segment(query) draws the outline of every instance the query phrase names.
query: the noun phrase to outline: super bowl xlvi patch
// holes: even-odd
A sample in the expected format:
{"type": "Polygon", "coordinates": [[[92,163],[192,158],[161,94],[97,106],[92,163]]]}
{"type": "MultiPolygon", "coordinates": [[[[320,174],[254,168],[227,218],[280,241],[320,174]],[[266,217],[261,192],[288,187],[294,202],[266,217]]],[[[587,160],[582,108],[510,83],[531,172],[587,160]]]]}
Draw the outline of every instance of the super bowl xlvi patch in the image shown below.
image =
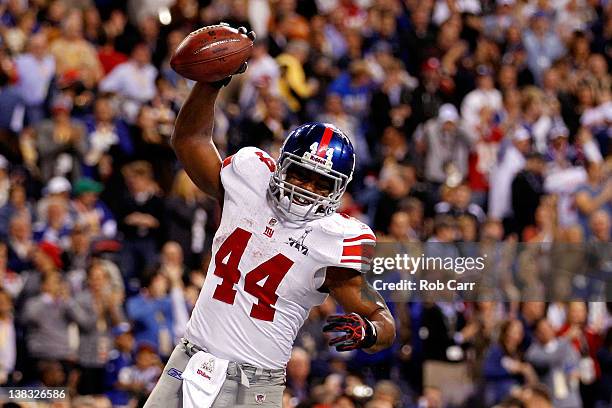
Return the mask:
{"type": "Polygon", "coordinates": [[[202,363],[198,369],[196,370],[197,374],[208,380],[211,380],[211,376],[214,370],[215,365],[215,361],[214,358],[211,358],[207,361],[202,363]]]}
{"type": "Polygon", "coordinates": [[[257,393],[259,394],[255,394],[255,400],[257,404],[261,404],[265,402],[266,396],[266,394],[261,394],[257,393]]]}
{"type": "Polygon", "coordinates": [[[304,255],[308,255],[309,248],[305,245],[304,246],[304,241],[308,235],[312,230],[312,228],[307,226],[303,234],[298,238],[289,238],[287,242],[285,243],[294,248],[304,255]]]}
{"type": "Polygon", "coordinates": [[[167,372],[168,375],[175,378],[179,380],[182,380],[182,372],[178,370],[175,368],[170,368],[167,372]]]}

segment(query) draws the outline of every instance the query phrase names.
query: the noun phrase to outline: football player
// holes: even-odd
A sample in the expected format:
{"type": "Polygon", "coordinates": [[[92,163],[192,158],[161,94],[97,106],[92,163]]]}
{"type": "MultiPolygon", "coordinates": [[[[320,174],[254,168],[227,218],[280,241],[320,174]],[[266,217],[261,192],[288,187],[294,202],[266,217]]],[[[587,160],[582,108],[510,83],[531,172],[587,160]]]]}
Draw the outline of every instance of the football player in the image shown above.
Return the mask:
{"type": "MultiPolygon", "coordinates": [[[[191,356],[201,350],[229,362],[226,377],[211,407],[281,406],[285,380],[285,369],[296,336],[311,308],[321,304],[329,294],[342,306],[346,314],[331,316],[323,330],[337,335],[329,341],[339,352],[361,348],[372,353],[389,347],[395,339],[394,320],[380,295],[368,284],[362,273],[370,261],[362,250],[366,244],[375,245],[375,237],[370,228],[359,221],[336,212],[354,170],[355,156],[351,142],[341,130],[330,124],[310,123],[298,127],[286,137],[277,163],[261,149],[246,147],[222,161],[212,139],[215,101],[221,87],[229,83],[230,77],[216,83],[196,83],[178,115],[172,140],[173,148],[188,174],[201,190],[219,199],[223,210],[220,225],[214,237],[211,260],[206,279],[187,327],[184,341],[176,347],[145,407],[181,407],[183,403],[181,378],[191,356]]],[[[196,371],[205,378],[212,365],[206,362],[196,371]]]]}

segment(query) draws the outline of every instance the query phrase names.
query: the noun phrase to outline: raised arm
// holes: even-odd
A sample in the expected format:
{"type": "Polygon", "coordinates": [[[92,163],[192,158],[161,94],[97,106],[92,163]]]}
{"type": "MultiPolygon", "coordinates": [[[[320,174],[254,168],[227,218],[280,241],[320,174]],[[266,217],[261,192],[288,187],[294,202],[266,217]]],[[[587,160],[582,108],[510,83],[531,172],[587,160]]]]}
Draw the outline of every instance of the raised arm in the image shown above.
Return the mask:
{"type": "Polygon", "coordinates": [[[323,288],[329,291],[330,295],[341,305],[347,314],[343,315],[330,317],[323,331],[330,332],[346,333],[331,340],[329,345],[335,345],[338,351],[344,351],[361,348],[370,353],[374,353],[390,347],[393,343],[396,333],[394,320],[384,300],[359,272],[346,268],[329,267],[323,288]]]}
{"type": "Polygon", "coordinates": [[[219,91],[214,85],[198,82],[194,87],[180,111],[176,120],[175,126],[171,141],[172,146],[178,158],[183,165],[187,173],[196,185],[204,192],[216,198],[221,198],[223,194],[220,178],[221,158],[212,140],[214,119],[215,101],[219,91]]]}
{"type": "MultiPolygon", "coordinates": [[[[228,84],[232,76],[228,77],[214,83],[208,83],[200,82],[196,83],[187,99],[183,105],[177,117],[171,143],[174,150],[187,173],[196,185],[207,194],[219,199],[223,197],[223,189],[220,178],[220,173],[222,162],[219,154],[212,140],[214,123],[215,103],[220,88],[228,84]]],[[[254,32],[247,32],[246,28],[241,27],[237,30],[254,41],[256,36],[254,32]]],[[[246,60],[233,75],[242,73],[247,69],[246,60]]]]}

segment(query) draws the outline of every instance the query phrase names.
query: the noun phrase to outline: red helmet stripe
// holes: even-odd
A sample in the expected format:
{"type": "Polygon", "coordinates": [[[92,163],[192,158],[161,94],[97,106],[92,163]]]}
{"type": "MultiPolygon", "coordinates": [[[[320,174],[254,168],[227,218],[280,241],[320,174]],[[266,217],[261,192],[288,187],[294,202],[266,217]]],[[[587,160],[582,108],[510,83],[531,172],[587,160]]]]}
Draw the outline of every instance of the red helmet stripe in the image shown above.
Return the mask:
{"type": "Polygon", "coordinates": [[[318,156],[322,157],[326,157],[327,150],[332,136],[333,132],[332,128],[328,127],[326,127],[318,147],[317,154],[318,156]]]}

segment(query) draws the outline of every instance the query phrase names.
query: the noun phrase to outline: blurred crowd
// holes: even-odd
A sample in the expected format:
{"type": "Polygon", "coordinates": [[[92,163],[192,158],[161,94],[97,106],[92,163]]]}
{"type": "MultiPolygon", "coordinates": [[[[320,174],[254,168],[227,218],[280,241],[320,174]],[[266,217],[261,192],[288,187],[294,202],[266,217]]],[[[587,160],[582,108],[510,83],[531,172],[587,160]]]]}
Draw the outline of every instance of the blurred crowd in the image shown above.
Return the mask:
{"type": "MultiPolygon", "coordinates": [[[[134,407],[142,403],[160,375],[164,361],[180,337],[203,282],[220,213],[218,205],[193,186],[168,145],[177,112],[193,85],[170,69],[169,58],[182,39],[193,29],[222,21],[255,30],[258,36],[246,74],[234,78],[218,100],[214,139],[223,157],[252,144],[276,156],[285,135],[296,125],[313,120],[331,122],[346,132],[358,153],[357,171],[340,210],[369,224],[383,242],[470,242],[601,243],[606,251],[612,229],[612,93],[612,0],[0,0],[0,385],[68,386],[72,399],[52,407],[134,407]]],[[[371,356],[362,352],[337,354],[328,348],[321,328],[326,316],[337,311],[331,299],[313,311],[299,335],[287,372],[285,407],[383,408],[502,407],[609,407],[612,402],[612,306],[601,302],[389,302],[398,323],[398,342],[392,349],[371,356]]]]}

